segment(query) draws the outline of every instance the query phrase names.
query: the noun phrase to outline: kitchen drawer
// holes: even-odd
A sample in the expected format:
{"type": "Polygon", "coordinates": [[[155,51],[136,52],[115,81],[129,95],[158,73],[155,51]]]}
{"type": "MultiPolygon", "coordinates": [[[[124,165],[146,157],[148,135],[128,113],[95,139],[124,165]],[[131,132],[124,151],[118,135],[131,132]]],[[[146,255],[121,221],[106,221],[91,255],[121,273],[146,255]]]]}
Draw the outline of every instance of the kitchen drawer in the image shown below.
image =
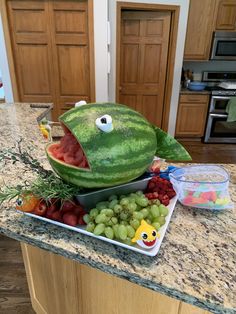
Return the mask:
{"type": "Polygon", "coordinates": [[[184,95],[180,95],[180,103],[204,103],[208,102],[209,98],[209,96],[207,95],[191,94],[187,95],[189,94],[182,94],[184,95]]]}

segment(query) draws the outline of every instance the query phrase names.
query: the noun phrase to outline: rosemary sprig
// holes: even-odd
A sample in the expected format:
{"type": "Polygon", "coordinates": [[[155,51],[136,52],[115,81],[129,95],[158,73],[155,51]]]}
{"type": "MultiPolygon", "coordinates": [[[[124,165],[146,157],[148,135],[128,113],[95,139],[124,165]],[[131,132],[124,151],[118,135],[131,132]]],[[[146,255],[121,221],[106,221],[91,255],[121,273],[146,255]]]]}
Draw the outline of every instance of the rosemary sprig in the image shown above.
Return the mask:
{"type": "Polygon", "coordinates": [[[65,182],[61,179],[53,174],[47,177],[43,177],[39,176],[32,184],[30,188],[31,191],[36,197],[44,199],[46,201],[53,199],[71,200],[76,194],[78,194],[79,188],[76,186],[69,184],[65,182]]]}
{"type": "Polygon", "coordinates": [[[0,191],[0,204],[5,201],[9,201],[22,195],[27,194],[31,194],[40,199],[47,201],[54,199],[70,200],[79,192],[79,188],[73,185],[69,184],[65,182],[60,178],[55,175],[52,171],[44,169],[37,159],[31,156],[28,151],[23,151],[21,145],[22,139],[18,141],[15,149],[6,149],[0,150],[0,161],[10,162],[14,163],[19,162],[24,165],[29,169],[34,171],[38,175],[35,181],[32,183],[25,181],[23,185],[18,185],[14,187],[10,187],[6,185],[0,191]]]}

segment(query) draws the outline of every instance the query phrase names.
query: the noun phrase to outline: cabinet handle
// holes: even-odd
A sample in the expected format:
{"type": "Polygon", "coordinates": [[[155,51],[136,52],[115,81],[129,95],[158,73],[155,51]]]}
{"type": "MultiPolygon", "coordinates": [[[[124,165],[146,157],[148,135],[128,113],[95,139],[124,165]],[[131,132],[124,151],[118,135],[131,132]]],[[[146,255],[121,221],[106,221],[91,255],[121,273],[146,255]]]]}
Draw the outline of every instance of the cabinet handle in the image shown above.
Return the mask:
{"type": "Polygon", "coordinates": [[[198,102],[202,100],[200,99],[189,98],[188,101],[198,102]]]}

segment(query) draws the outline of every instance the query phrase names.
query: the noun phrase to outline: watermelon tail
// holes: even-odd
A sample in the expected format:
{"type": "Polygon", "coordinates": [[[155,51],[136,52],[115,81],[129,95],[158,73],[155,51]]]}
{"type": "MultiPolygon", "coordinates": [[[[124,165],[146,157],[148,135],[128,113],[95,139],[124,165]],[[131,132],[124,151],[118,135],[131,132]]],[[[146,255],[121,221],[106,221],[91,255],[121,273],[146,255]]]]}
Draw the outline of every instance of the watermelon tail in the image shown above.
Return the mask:
{"type": "Polygon", "coordinates": [[[178,141],[168,134],[159,128],[155,126],[153,126],[154,129],[156,134],[157,142],[157,146],[156,155],[161,158],[168,159],[166,160],[183,161],[188,161],[192,160],[191,156],[189,154],[186,150],[178,141]]]}

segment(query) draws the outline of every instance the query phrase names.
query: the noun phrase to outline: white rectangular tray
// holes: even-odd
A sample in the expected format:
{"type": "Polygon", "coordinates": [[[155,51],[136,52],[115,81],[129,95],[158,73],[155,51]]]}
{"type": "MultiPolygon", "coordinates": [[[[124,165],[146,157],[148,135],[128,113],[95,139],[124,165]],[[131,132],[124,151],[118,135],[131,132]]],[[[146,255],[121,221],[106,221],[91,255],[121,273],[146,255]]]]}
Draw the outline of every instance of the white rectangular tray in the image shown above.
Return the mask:
{"type": "Polygon", "coordinates": [[[62,227],[66,229],[75,231],[101,240],[107,242],[111,243],[115,245],[120,246],[133,251],[146,255],[151,256],[156,256],[160,248],[161,244],[166,232],[168,226],[177,201],[177,196],[173,197],[170,202],[171,203],[167,206],[169,210],[168,216],[167,214],[166,219],[166,224],[162,226],[158,232],[160,234],[160,238],[158,240],[156,245],[151,249],[146,249],[142,248],[136,244],[132,246],[123,243],[116,240],[112,240],[107,238],[103,236],[97,236],[92,233],[85,230],[86,226],[78,226],[74,227],[43,217],[33,214],[24,212],[22,213],[26,215],[35,218],[39,220],[45,221],[58,226],[62,227]]]}

